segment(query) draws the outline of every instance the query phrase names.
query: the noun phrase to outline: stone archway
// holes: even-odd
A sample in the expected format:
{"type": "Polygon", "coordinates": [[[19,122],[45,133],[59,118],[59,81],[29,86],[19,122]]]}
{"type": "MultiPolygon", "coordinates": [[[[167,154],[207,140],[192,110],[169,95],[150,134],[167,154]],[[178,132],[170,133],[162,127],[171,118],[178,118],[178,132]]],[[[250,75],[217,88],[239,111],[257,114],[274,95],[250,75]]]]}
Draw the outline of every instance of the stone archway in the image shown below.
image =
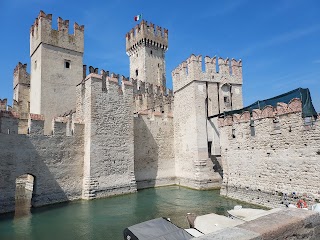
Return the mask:
{"type": "Polygon", "coordinates": [[[34,186],[35,178],[33,175],[29,174],[23,174],[16,178],[15,200],[15,216],[19,216],[28,215],[32,206],[31,202],[34,189],[34,186]]]}

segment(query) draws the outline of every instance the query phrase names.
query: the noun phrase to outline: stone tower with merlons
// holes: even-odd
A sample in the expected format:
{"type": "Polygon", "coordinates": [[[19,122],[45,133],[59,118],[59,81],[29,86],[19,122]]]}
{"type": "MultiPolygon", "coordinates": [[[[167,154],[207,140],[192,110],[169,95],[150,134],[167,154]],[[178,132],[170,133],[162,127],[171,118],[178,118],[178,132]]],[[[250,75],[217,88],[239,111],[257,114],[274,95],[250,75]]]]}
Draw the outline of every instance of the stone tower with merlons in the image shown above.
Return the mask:
{"type": "Polygon", "coordinates": [[[168,48],[168,30],[142,20],[140,24],[136,25],[130,32],[126,34],[126,52],[129,57],[130,61],[130,78],[136,79],[151,84],[159,86],[166,86],[165,59],[165,53],[168,48]]]}
{"type": "Polygon", "coordinates": [[[233,59],[232,60],[207,56],[203,59],[202,55],[197,56],[193,54],[187,60],[182,62],[172,73],[174,96],[174,114],[175,154],[176,174],[182,184],[190,187],[202,189],[220,187],[222,177],[220,143],[220,135],[218,123],[218,115],[223,114],[223,112],[243,108],[242,93],[242,61],[233,59]],[[204,60],[204,71],[203,68],[203,60],[204,60]]]}
{"type": "Polygon", "coordinates": [[[50,133],[52,121],[54,117],[76,108],[76,85],[83,79],[83,63],[84,41],[84,26],[79,26],[76,22],[74,25],[73,34],[69,34],[69,20],[64,20],[58,17],[58,30],[52,29],[52,15],[40,11],[39,15],[36,19],[30,30],[30,45],[31,67],[30,110],[31,113],[44,115],[45,119],[45,133],[50,133]]]}

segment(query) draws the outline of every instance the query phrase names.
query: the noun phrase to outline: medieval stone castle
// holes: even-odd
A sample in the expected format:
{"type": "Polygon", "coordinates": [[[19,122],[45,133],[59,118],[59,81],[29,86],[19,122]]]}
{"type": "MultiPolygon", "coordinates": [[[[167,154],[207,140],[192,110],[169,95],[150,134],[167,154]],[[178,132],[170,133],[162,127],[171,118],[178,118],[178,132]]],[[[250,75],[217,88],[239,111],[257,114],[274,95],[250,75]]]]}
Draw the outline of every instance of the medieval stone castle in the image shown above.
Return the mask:
{"type": "MultiPolygon", "coordinates": [[[[268,205],[256,200],[262,194],[273,196],[275,191],[282,191],[283,187],[280,183],[273,187],[267,183],[272,175],[275,182],[280,182],[277,176],[289,171],[287,192],[293,191],[300,184],[301,176],[296,156],[304,163],[302,170],[320,170],[319,128],[303,129],[303,120],[299,115],[302,103],[296,100],[282,112],[285,120],[279,121],[292,130],[281,128],[286,133],[274,134],[265,129],[274,115],[273,110],[266,115],[261,114],[255,118],[261,122],[261,127],[256,130],[259,142],[249,138],[247,127],[250,115],[239,116],[239,120],[207,118],[225,111],[242,108],[242,61],[192,55],[172,71],[173,91],[166,89],[165,54],[168,48],[168,30],[143,21],[126,34],[126,51],[130,61],[130,78],[96,68],[83,66],[84,42],[84,27],[74,23],[74,33],[69,35],[69,21],[58,18],[58,30],[52,29],[52,15],[41,11],[30,30],[30,41],[31,73],[27,73],[27,65],[19,63],[14,70],[13,106],[7,106],[7,99],[0,101],[0,213],[13,211],[15,206],[16,179],[27,174],[33,176],[34,182],[32,197],[32,207],[78,199],[91,199],[132,192],[142,188],[175,184],[197,189],[221,188],[224,195],[268,205]],[[300,140],[296,140],[302,130],[308,145],[308,152],[300,140]],[[291,143],[302,147],[301,151],[287,151],[291,143]],[[233,123],[239,130],[240,138],[229,138],[234,132],[233,123]],[[316,166],[312,168],[305,160],[311,158],[316,166]],[[272,138],[275,142],[268,146],[267,138],[272,138]],[[289,124],[291,118],[297,119],[294,126],[289,124]],[[204,60],[205,72],[201,69],[204,60]],[[295,174],[299,174],[299,178],[294,178],[295,174]]],[[[313,172],[305,186],[315,198],[319,198],[318,174],[313,172]]]]}

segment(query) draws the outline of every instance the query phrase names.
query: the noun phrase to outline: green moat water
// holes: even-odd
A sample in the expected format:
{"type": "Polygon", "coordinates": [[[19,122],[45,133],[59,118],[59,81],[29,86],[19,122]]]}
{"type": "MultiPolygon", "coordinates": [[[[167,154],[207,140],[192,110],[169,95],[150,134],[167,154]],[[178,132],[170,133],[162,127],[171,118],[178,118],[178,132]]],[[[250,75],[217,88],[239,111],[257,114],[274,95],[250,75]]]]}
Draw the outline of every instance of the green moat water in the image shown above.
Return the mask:
{"type": "Polygon", "coordinates": [[[4,215],[0,216],[0,239],[27,239],[56,240],[73,239],[80,240],[84,239],[97,240],[101,239],[108,240],[123,240],[122,232],[126,227],[140,222],[159,217],[169,217],[173,223],[181,227],[188,227],[185,216],[189,211],[200,215],[210,213],[215,213],[225,215],[228,210],[239,204],[245,207],[253,207],[252,205],[225,198],[219,195],[219,190],[205,191],[198,191],[176,186],[174,186],[151,189],[140,190],[138,193],[108,198],[89,201],[79,201],[66,204],[61,204],[45,207],[32,209],[31,214],[21,217],[16,217],[12,214],[4,215]]]}

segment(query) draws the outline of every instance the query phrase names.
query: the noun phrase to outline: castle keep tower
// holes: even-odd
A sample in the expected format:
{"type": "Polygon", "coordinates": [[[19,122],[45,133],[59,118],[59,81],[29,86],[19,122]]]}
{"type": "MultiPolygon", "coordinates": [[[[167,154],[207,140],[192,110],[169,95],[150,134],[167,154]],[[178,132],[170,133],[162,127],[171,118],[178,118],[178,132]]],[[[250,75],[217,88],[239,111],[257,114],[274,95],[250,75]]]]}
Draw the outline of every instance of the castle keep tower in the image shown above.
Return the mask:
{"type": "Polygon", "coordinates": [[[142,20],[140,24],[136,25],[130,32],[126,34],[126,52],[129,57],[130,61],[130,78],[137,79],[154,85],[161,86],[166,86],[165,68],[165,53],[168,48],[168,30],[160,27],[142,20]]]}
{"type": "Polygon", "coordinates": [[[30,111],[31,113],[42,114],[45,116],[45,131],[47,134],[53,117],[76,108],[76,85],[82,80],[83,74],[84,31],[84,26],[79,26],[76,22],[74,25],[74,33],[69,35],[69,21],[58,17],[58,30],[52,29],[52,15],[40,11],[39,15],[36,19],[30,30],[30,45],[31,67],[30,111]]]}
{"type": "Polygon", "coordinates": [[[215,58],[205,57],[205,71],[202,71],[202,56],[191,55],[188,59],[180,64],[172,73],[174,92],[174,116],[175,152],[176,174],[182,184],[187,186],[201,189],[215,187],[220,186],[221,178],[216,172],[212,169],[219,165],[220,155],[220,136],[217,118],[208,119],[208,117],[231,110],[242,108],[242,62],[232,59],[231,65],[229,59],[215,58]],[[219,71],[217,73],[217,62],[219,71]]]}

